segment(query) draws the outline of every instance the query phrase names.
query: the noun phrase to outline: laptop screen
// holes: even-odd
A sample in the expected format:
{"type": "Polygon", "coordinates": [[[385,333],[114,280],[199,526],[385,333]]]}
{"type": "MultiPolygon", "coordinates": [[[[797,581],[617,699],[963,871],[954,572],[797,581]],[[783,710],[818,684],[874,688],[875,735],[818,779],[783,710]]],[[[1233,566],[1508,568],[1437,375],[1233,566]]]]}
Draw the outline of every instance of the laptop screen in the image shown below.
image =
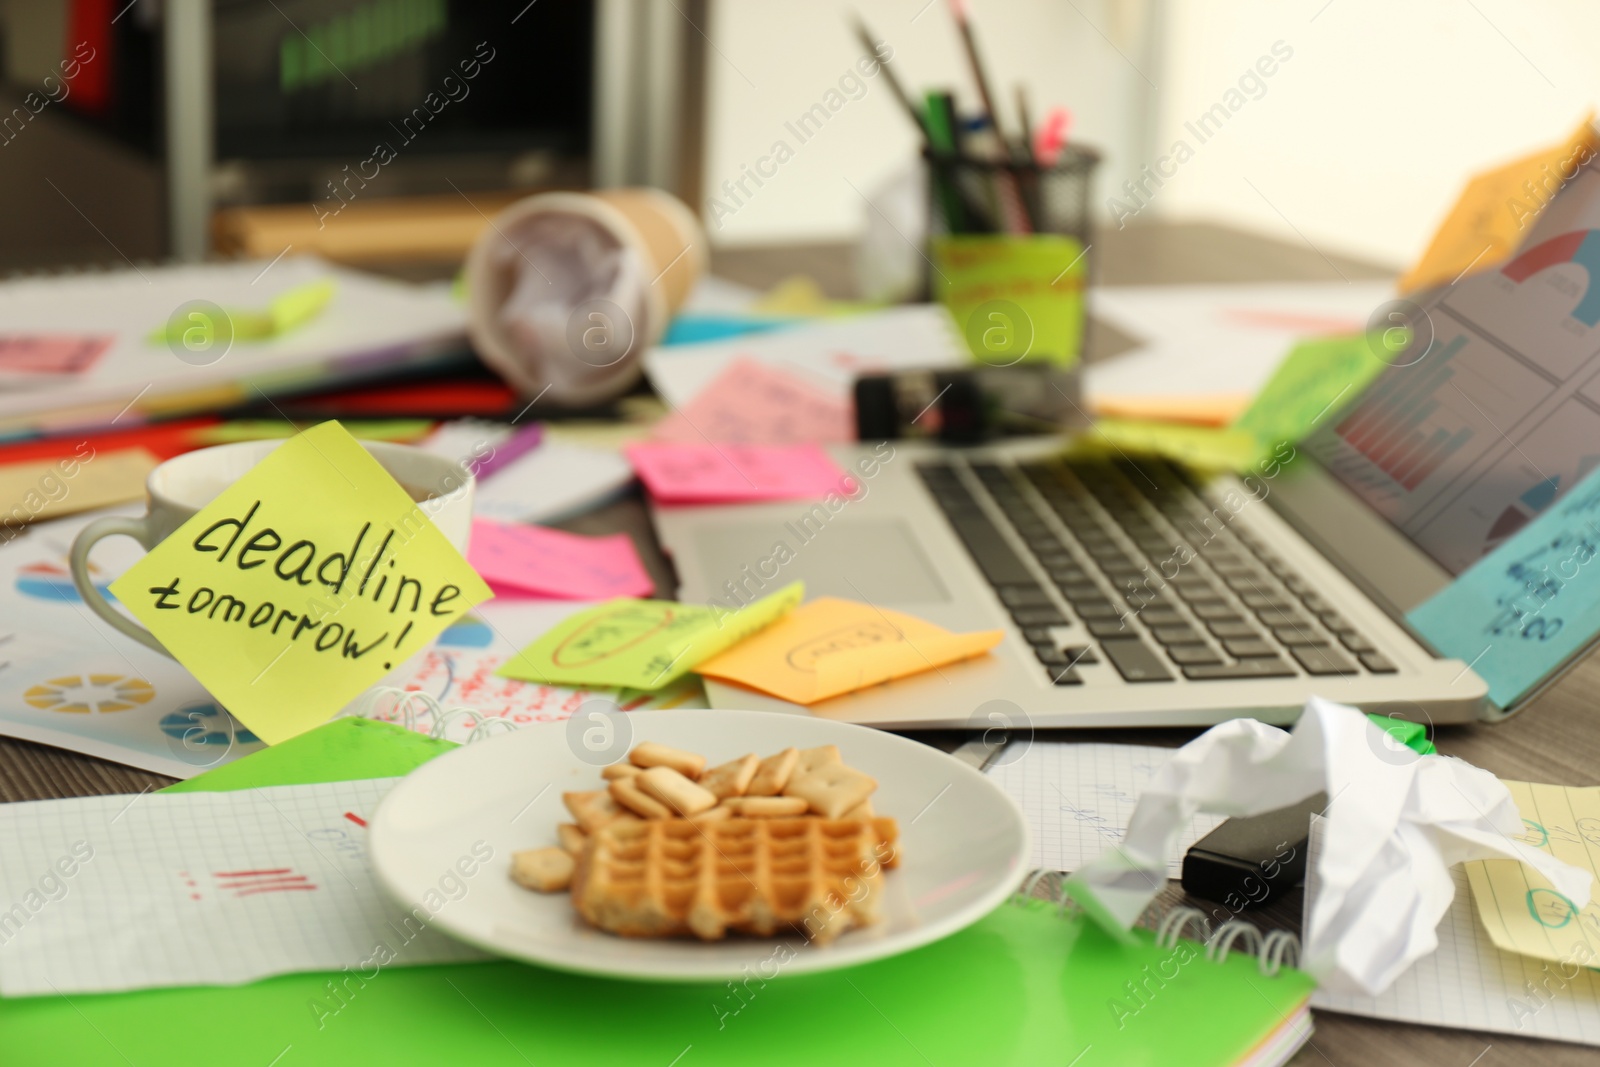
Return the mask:
{"type": "MultiPolygon", "coordinates": [[[[1600,462],[1600,175],[1586,166],[1551,201],[1513,255],[1500,265],[1423,296],[1405,315],[1415,332],[1411,343],[1347,410],[1306,442],[1306,451],[1453,574],[1459,574],[1556,502],[1600,462]]],[[[1510,202],[1505,209],[1531,216],[1540,206],[1532,195],[1526,203],[1510,202]]]]}

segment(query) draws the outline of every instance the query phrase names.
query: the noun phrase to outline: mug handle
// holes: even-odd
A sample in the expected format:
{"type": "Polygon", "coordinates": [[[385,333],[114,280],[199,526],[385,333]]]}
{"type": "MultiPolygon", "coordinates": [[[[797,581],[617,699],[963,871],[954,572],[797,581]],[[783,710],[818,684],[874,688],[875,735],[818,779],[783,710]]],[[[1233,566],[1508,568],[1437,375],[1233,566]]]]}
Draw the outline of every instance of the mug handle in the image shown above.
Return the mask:
{"type": "Polygon", "coordinates": [[[148,551],[152,547],[148,517],[109,516],[93,521],[79,532],[72,543],[69,560],[72,577],[78,591],[87,606],[98,616],[123,634],[164,655],[171,655],[149,631],[114,609],[104,598],[94,583],[88,568],[89,554],[95,543],[108,536],[123,535],[133,538],[148,551]]]}

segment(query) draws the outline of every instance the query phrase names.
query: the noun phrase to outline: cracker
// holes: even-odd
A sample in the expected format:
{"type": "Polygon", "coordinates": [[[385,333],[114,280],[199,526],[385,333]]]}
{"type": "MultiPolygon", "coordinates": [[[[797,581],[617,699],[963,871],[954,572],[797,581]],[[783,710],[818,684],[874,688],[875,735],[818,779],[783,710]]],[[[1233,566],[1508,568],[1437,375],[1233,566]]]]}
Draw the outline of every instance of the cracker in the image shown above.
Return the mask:
{"type": "Polygon", "coordinates": [[[643,742],[630,752],[629,759],[635,765],[643,769],[661,766],[670,767],[691,780],[698,778],[708,762],[704,756],[673,748],[654,742],[643,742]]]}
{"type": "Polygon", "coordinates": [[[690,780],[672,767],[660,765],[648,769],[628,782],[634,783],[646,794],[670,808],[673,813],[689,816],[703,812],[717,806],[718,798],[715,794],[690,780]]]}
{"type": "Polygon", "coordinates": [[[793,773],[799,754],[798,750],[791,747],[761,761],[756,774],[745,790],[745,796],[773,796],[781,794],[793,773]]]}
{"type": "Polygon", "coordinates": [[[869,820],[875,818],[875,812],[869,798],[847,811],[840,818],[845,819],[856,819],[869,820]]]}
{"type": "Polygon", "coordinates": [[[604,780],[609,781],[632,776],[640,773],[642,769],[630,763],[614,763],[603,768],[600,775],[604,780]]]}
{"type": "Polygon", "coordinates": [[[807,772],[823,766],[842,764],[842,757],[837,745],[829,744],[815,748],[800,750],[796,765],[796,773],[807,772]]]}
{"type": "Polygon", "coordinates": [[[864,802],[877,787],[876,780],[861,772],[842,764],[830,764],[817,767],[807,773],[796,772],[785,787],[784,795],[801,798],[807,801],[812,811],[830,819],[838,819],[847,811],[864,802]]]}
{"type": "Polygon", "coordinates": [[[798,797],[773,796],[771,797],[745,797],[738,801],[737,814],[744,818],[763,818],[792,817],[804,815],[810,806],[807,801],[798,797]]]}
{"type": "Polygon", "coordinates": [[[569,887],[575,867],[574,856],[562,848],[548,847],[539,849],[518,851],[513,853],[511,874],[514,881],[525,888],[545,893],[563,891],[569,887]]]}
{"type": "Polygon", "coordinates": [[[614,780],[609,785],[610,794],[617,804],[647,819],[671,818],[675,812],[655,798],[644,793],[637,784],[642,776],[631,776],[614,780]]]}
{"type": "Polygon", "coordinates": [[[580,827],[574,824],[564,823],[557,826],[558,840],[561,848],[575,855],[581,852],[588,838],[588,834],[580,827]]]}
{"type": "Polygon", "coordinates": [[[587,833],[593,833],[622,814],[620,810],[605,791],[590,791],[588,792],[568,792],[563,794],[562,798],[565,805],[579,826],[587,833]]]}
{"type": "Polygon", "coordinates": [[[689,821],[698,825],[722,821],[734,817],[735,811],[733,807],[722,804],[689,817],[689,821]]]}
{"type": "Polygon", "coordinates": [[[701,777],[699,784],[720,799],[742,796],[746,792],[760,765],[760,759],[752,753],[706,771],[701,777]]]}

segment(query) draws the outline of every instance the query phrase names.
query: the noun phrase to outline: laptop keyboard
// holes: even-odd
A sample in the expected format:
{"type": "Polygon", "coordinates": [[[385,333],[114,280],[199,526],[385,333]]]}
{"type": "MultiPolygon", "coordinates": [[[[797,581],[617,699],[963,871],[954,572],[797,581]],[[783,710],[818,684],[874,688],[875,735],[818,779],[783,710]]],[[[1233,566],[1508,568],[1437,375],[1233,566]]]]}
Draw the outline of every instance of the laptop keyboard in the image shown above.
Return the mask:
{"type": "Polygon", "coordinates": [[[1394,673],[1397,669],[1305,580],[1254,536],[1231,524],[1232,512],[1201,497],[1186,473],[1166,463],[1055,459],[1025,464],[944,462],[919,464],[919,475],[1054,683],[1082,685],[1079,667],[1108,661],[1127,683],[1149,683],[1394,673]],[[1004,518],[984,506],[985,497],[1004,518]]]}

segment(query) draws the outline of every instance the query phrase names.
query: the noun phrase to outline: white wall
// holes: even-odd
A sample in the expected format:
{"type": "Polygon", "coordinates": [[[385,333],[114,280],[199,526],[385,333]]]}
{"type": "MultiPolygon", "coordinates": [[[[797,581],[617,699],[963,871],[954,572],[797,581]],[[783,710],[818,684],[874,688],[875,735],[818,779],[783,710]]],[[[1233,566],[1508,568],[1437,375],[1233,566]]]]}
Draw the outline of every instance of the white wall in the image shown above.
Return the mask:
{"type": "Polygon", "coordinates": [[[1418,255],[1469,173],[1565,138],[1600,94],[1600,67],[1594,60],[1600,37],[1600,5],[1582,0],[1172,0],[1162,75],[1159,145],[1186,138],[1196,153],[1152,199],[1152,208],[1170,217],[1216,217],[1314,246],[1403,265],[1418,255]],[[1238,109],[1220,133],[1202,145],[1182,126],[1212,105],[1278,39],[1294,51],[1268,82],[1266,94],[1238,109]]]}
{"type": "MultiPolygon", "coordinates": [[[[850,30],[849,16],[856,12],[894,49],[892,66],[916,97],[927,88],[952,87],[971,111],[978,102],[945,0],[713,0],[709,27],[706,193],[712,193],[784,139],[796,153],[766,184],[740,205],[717,223],[705,212],[712,239],[719,244],[848,239],[861,231],[866,208],[855,188],[866,193],[913,160],[919,144],[908,119],[895,103],[882,74],[867,81],[866,95],[841,107],[818,135],[801,145],[784,125],[818,102],[863,53],[850,30]]],[[[1052,104],[1066,104],[1074,110],[1080,138],[1108,152],[1107,167],[1119,169],[1143,154],[1141,109],[1153,109],[1152,89],[1134,67],[1152,62],[1140,54],[1145,0],[972,0],[969,6],[1003,118],[1015,129],[1014,84],[1027,83],[1036,119],[1052,104]]]]}
{"type": "MultiPolygon", "coordinates": [[[[1140,31],[1144,0],[972,0],[973,17],[1010,114],[1011,84],[1021,76],[1031,87],[1036,111],[1059,101],[1075,109],[1081,138],[1106,150],[1096,195],[1109,222],[1120,212],[1105,202],[1183,138],[1194,152],[1150,195],[1139,217],[1219,219],[1333,252],[1345,252],[1402,266],[1419,253],[1468,174],[1565,137],[1600,94],[1600,5],[1591,0],[1150,0],[1151,32],[1162,41],[1157,59],[1140,31]],[[1211,107],[1280,39],[1294,54],[1203,144],[1183,127],[1211,107]],[[1145,96],[1155,97],[1154,116],[1144,123],[1145,96]]],[[[814,103],[858,54],[845,19],[856,8],[895,49],[894,65],[915,89],[953,83],[968,101],[975,101],[945,1],[891,0],[802,4],[775,0],[713,0],[706,170],[708,188],[732,177],[786,134],[782,124],[814,103]]],[[[743,206],[710,230],[717,243],[842,239],[860,232],[864,207],[846,179],[865,192],[911,158],[916,141],[879,76],[743,206]]]]}

